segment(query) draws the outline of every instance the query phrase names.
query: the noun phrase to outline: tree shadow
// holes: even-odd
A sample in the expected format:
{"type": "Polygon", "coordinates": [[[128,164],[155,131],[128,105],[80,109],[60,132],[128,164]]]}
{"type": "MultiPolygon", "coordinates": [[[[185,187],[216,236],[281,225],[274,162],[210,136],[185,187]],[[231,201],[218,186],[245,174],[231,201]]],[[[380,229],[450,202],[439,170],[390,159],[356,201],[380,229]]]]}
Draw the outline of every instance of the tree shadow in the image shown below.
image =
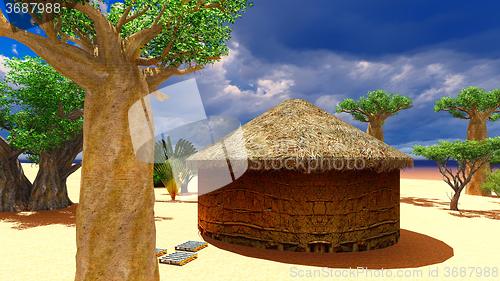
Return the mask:
{"type": "MultiPolygon", "coordinates": [[[[76,212],[78,204],[73,204],[73,205],[63,209],[47,211],[25,212],[10,212],[0,213],[0,222],[4,222],[13,223],[12,229],[23,230],[36,227],[52,225],[64,225],[68,227],[75,227],[76,223],[76,212]]],[[[155,216],[155,221],[171,220],[174,218],[168,217],[155,216]]]]}
{"type": "Polygon", "coordinates": [[[63,209],[47,211],[25,212],[12,212],[0,213],[0,221],[15,223],[12,227],[13,229],[22,230],[31,228],[36,227],[59,224],[60,225],[64,225],[70,227],[75,227],[75,219],[76,209],[78,204],[75,204],[63,209]]]}
{"type": "Polygon", "coordinates": [[[159,222],[158,221],[173,220],[173,218],[171,217],[167,217],[155,216],[155,221],[159,222]]]}
{"type": "Polygon", "coordinates": [[[400,241],[396,244],[387,248],[358,252],[326,253],[321,254],[301,252],[294,252],[262,249],[245,246],[226,243],[219,241],[203,235],[204,240],[217,248],[244,256],[278,262],[308,266],[313,266],[333,268],[353,268],[362,267],[370,269],[412,268],[441,263],[454,256],[453,248],[441,241],[426,235],[407,230],[401,229],[400,234],[400,241]]]}
{"type": "Polygon", "coordinates": [[[424,207],[449,207],[450,202],[446,202],[439,199],[429,198],[408,197],[401,197],[400,200],[401,203],[411,204],[415,206],[424,207]]]}
{"type": "MultiPolygon", "coordinates": [[[[500,220],[500,210],[471,210],[461,209],[458,211],[453,211],[449,210],[449,203],[438,199],[432,199],[412,197],[402,197],[400,200],[401,203],[411,204],[415,206],[424,207],[437,207],[441,210],[448,211],[449,214],[457,217],[468,218],[476,218],[481,217],[496,220],[500,220]]],[[[493,202],[499,204],[500,202],[493,202]]]]}
{"type": "Polygon", "coordinates": [[[469,218],[475,218],[482,217],[495,220],[500,220],[500,210],[490,210],[486,211],[482,210],[459,210],[458,212],[456,211],[450,211],[449,213],[454,216],[458,217],[469,218]]]}

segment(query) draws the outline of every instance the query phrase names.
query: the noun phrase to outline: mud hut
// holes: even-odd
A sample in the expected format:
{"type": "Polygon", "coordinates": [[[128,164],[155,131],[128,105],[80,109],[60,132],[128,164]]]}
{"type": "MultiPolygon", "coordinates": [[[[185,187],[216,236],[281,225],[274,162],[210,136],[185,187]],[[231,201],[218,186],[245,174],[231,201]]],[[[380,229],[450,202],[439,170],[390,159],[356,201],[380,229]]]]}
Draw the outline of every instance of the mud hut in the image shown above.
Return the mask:
{"type": "Polygon", "coordinates": [[[325,252],[360,251],[384,247],[395,244],[399,240],[400,222],[399,197],[401,168],[412,166],[412,159],[406,155],[304,100],[287,100],[244,125],[238,133],[232,133],[218,143],[195,154],[189,160],[197,163],[198,169],[199,190],[212,185],[215,177],[230,169],[232,180],[225,185],[199,196],[198,207],[198,225],[201,233],[217,240],[263,248],[294,251],[325,252]],[[231,166],[243,162],[249,165],[243,172],[235,176],[231,166]],[[243,142],[244,149],[233,149],[237,142],[243,142]]]}

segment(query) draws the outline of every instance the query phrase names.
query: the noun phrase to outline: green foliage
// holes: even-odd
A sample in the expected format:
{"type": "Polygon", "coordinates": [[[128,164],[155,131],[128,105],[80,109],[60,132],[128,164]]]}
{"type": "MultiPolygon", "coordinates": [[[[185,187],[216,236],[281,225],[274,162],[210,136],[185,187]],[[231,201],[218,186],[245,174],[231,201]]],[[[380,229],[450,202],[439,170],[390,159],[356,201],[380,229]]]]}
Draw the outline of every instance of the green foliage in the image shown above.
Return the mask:
{"type": "Polygon", "coordinates": [[[153,177],[153,182],[155,187],[158,187],[163,185],[162,179],[160,175],[155,171],[157,170],[154,170],[153,177]]]}
{"type": "Polygon", "coordinates": [[[26,57],[22,59],[15,58],[7,60],[6,65],[9,70],[4,81],[0,82],[0,93],[1,99],[0,108],[4,108],[0,117],[10,134],[8,138],[12,146],[26,151],[31,154],[35,154],[52,149],[71,139],[82,130],[83,119],[81,115],[83,107],[84,91],[70,80],[61,75],[54,69],[39,58],[26,57]]]}
{"type": "Polygon", "coordinates": [[[7,119],[10,114],[11,111],[8,99],[6,94],[9,88],[6,83],[1,83],[0,81],[0,130],[4,129],[8,129],[9,125],[8,126],[8,121],[7,119]]]}
{"type": "Polygon", "coordinates": [[[435,145],[425,147],[425,146],[418,145],[414,146],[413,151],[414,155],[419,155],[431,160],[435,161],[440,164],[444,164],[450,160],[455,160],[461,166],[465,166],[466,162],[482,161],[489,162],[500,149],[500,137],[495,137],[480,141],[473,141],[469,140],[465,141],[456,141],[452,142],[442,141],[435,145]]]}
{"type": "Polygon", "coordinates": [[[166,137],[162,135],[162,137],[155,145],[155,154],[156,162],[163,162],[168,159],[173,158],[185,160],[188,157],[193,154],[197,151],[193,144],[188,141],[184,139],[179,139],[175,145],[175,149],[172,143],[170,136],[166,137]]]}
{"type": "Polygon", "coordinates": [[[491,160],[491,164],[496,164],[500,163],[500,151],[497,151],[493,156],[491,160]]]}
{"type": "Polygon", "coordinates": [[[165,184],[169,181],[173,179],[173,173],[172,168],[169,162],[167,161],[165,162],[159,163],[155,163],[154,168],[155,173],[160,180],[165,184]]]}
{"type": "Polygon", "coordinates": [[[497,111],[500,109],[500,89],[496,89],[489,91],[489,92],[481,88],[475,87],[469,87],[460,91],[456,98],[448,97],[444,97],[437,101],[434,108],[435,112],[442,111],[447,111],[454,117],[462,119],[470,119],[473,112],[490,112],[489,120],[494,121],[498,120],[500,116],[497,111]]]}
{"type": "MultiPolygon", "coordinates": [[[[123,14],[129,8],[129,16],[141,15],[122,26],[120,35],[124,38],[151,27],[160,14],[159,23],[162,27],[162,32],[151,40],[142,50],[142,56],[146,58],[156,57],[162,55],[162,51],[175,39],[169,55],[163,59],[163,66],[176,66],[186,64],[194,64],[202,66],[213,62],[215,58],[227,55],[228,51],[226,43],[231,37],[231,30],[229,25],[234,23],[252,4],[250,0],[208,0],[204,1],[192,0],[126,0],[122,2],[117,2],[112,5],[109,12],[106,16],[111,23],[116,25],[123,14]],[[204,3],[202,9],[198,4],[204,3]],[[204,8],[208,6],[213,8],[204,8]]],[[[96,32],[91,20],[84,14],[76,10],[68,8],[63,10],[61,18],[62,22],[62,31],[68,35],[78,37],[79,31],[94,40],[96,32]]]]}
{"type": "Polygon", "coordinates": [[[155,146],[155,155],[156,160],[154,166],[154,177],[158,178],[166,187],[169,181],[173,180],[180,186],[187,185],[193,176],[193,172],[187,165],[185,160],[197,151],[193,144],[186,140],[182,139],[178,140],[174,148],[170,136],[166,138],[162,135],[162,139],[157,142],[155,146]]]}
{"type": "Polygon", "coordinates": [[[453,203],[458,204],[458,199],[461,192],[470,181],[473,175],[484,165],[491,161],[492,157],[500,150],[500,136],[479,141],[462,141],[448,142],[444,141],[434,145],[425,147],[420,145],[414,146],[413,151],[415,155],[423,156],[428,159],[436,161],[444,180],[455,192],[454,198],[455,202],[452,200],[451,208],[457,209],[456,205],[452,207],[453,203]],[[451,159],[457,161],[458,166],[455,172],[448,167],[448,163],[451,159]],[[468,165],[469,169],[466,168],[468,165]]]}
{"type": "Polygon", "coordinates": [[[368,93],[367,97],[362,97],[356,101],[350,98],[344,100],[337,105],[336,111],[350,113],[354,118],[356,120],[363,122],[370,122],[371,119],[376,118],[384,119],[398,113],[399,111],[410,108],[412,105],[412,100],[408,97],[389,93],[383,90],[376,90],[368,93]]]}
{"type": "Polygon", "coordinates": [[[500,196],[500,170],[494,170],[496,171],[492,171],[488,176],[486,180],[482,186],[483,189],[487,190],[492,191],[499,196],[500,196]]]}

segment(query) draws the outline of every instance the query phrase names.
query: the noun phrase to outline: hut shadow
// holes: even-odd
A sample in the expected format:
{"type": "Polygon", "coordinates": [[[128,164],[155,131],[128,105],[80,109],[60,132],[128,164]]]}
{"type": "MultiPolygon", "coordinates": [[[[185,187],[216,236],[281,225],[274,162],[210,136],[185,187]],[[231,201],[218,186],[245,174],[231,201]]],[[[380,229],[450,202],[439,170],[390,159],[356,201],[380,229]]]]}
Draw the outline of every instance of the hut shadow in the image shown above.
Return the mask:
{"type": "Polygon", "coordinates": [[[12,212],[0,213],[0,221],[14,223],[12,227],[13,229],[22,230],[37,227],[51,225],[57,225],[55,224],[64,225],[70,227],[75,227],[75,219],[76,209],[78,204],[75,204],[63,209],[48,211],[24,212],[12,212]]]}
{"type": "Polygon", "coordinates": [[[297,265],[325,267],[332,268],[353,268],[362,267],[370,269],[412,268],[441,263],[449,259],[454,255],[453,248],[441,241],[426,235],[407,230],[401,229],[400,234],[400,240],[396,245],[381,249],[359,252],[327,253],[321,254],[260,249],[246,246],[236,245],[222,242],[203,235],[204,240],[217,248],[244,256],[297,265]]]}
{"type": "MultiPolygon", "coordinates": [[[[415,206],[424,207],[437,207],[442,210],[448,211],[449,214],[457,217],[468,218],[479,218],[481,217],[496,220],[500,220],[500,210],[468,210],[462,209],[458,211],[453,211],[449,210],[449,203],[438,199],[429,199],[413,197],[402,197],[400,200],[401,203],[411,204],[415,206]]],[[[500,202],[494,202],[499,204],[500,202]]]]}

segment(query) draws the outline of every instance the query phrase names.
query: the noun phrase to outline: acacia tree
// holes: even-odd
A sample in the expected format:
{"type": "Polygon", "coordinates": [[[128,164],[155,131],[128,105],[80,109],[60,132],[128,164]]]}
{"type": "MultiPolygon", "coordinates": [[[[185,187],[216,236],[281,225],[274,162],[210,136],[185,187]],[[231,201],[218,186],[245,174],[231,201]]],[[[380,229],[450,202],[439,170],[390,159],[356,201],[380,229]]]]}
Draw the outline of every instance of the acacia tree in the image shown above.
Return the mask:
{"type": "Polygon", "coordinates": [[[73,82],[60,74],[39,58],[26,57],[22,60],[18,59],[10,59],[5,63],[9,71],[6,76],[2,91],[6,101],[12,106],[16,106],[16,111],[4,117],[14,125],[11,129],[9,138],[11,146],[28,154],[39,164],[39,171],[34,181],[28,206],[30,210],[48,210],[67,207],[72,203],[67,194],[66,178],[79,168],[81,164],[73,164],[75,157],[82,151],[83,139],[82,132],[84,91],[73,82]]]}
{"type": "Polygon", "coordinates": [[[410,108],[412,105],[412,100],[408,97],[389,93],[383,90],[369,91],[366,97],[362,97],[356,101],[349,98],[344,100],[338,104],[336,109],[337,113],[344,112],[351,114],[355,120],[368,123],[367,133],[384,142],[383,126],[387,118],[397,114],[399,111],[410,108]]]}
{"type": "MultiPolygon", "coordinates": [[[[435,111],[446,111],[456,118],[469,120],[466,136],[468,140],[481,140],[488,137],[487,126],[487,121],[497,121],[500,117],[500,89],[495,89],[488,92],[481,88],[475,87],[469,87],[460,91],[456,98],[448,97],[444,97],[437,101],[434,107],[435,111]]],[[[466,190],[466,194],[477,195],[485,195],[488,193],[480,188],[490,170],[489,165],[485,165],[482,169],[475,173],[466,190]]]]}
{"type": "MultiPolygon", "coordinates": [[[[29,200],[32,189],[32,184],[25,176],[18,157],[23,151],[14,147],[0,135],[0,212],[11,211],[20,211],[28,209],[29,200]]],[[[4,83],[0,83],[0,131],[4,131],[8,132],[13,127],[7,119],[11,111],[10,105],[4,93],[8,86],[4,83]]]]}
{"type": "Polygon", "coordinates": [[[458,204],[461,192],[471,180],[474,174],[490,162],[495,153],[500,152],[500,137],[477,141],[469,141],[441,142],[435,145],[426,147],[418,145],[413,147],[413,153],[424,157],[430,160],[436,161],[440,172],[443,176],[443,180],[453,189],[454,193],[450,203],[450,210],[458,210],[458,204]],[[457,167],[455,171],[449,167],[449,162],[453,160],[457,162],[457,167]]]}
{"type": "MultiPolygon", "coordinates": [[[[25,44],[62,74],[75,82],[86,91],[84,114],[84,140],[82,176],[79,205],[76,219],[77,235],[77,263],[75,280],[149,280],[159,280],[158,266],[155,253],[154,195],[152,185],[153,164],[143,162],[135,157],[129,128],[128,111],[135,102],[140,100],[148,115],[144,97],[158,88],[162,82],[173,76],[187,74],[202,69],[205,65],[215,62],[228,53],[227,42],[230,38],[230,25],[250,6],[250,0],[128,0],[113,4],[109,12],[104,12],[92,4],[82,1],[65,4],[59,17],[50,18],[43,15],[34,15],[36,20],[47,36],[16,30],[1,16],[0,34],[25,44]]],[[[145,131],[144,135],[153,141],[152,132],[145,131]]]]}

